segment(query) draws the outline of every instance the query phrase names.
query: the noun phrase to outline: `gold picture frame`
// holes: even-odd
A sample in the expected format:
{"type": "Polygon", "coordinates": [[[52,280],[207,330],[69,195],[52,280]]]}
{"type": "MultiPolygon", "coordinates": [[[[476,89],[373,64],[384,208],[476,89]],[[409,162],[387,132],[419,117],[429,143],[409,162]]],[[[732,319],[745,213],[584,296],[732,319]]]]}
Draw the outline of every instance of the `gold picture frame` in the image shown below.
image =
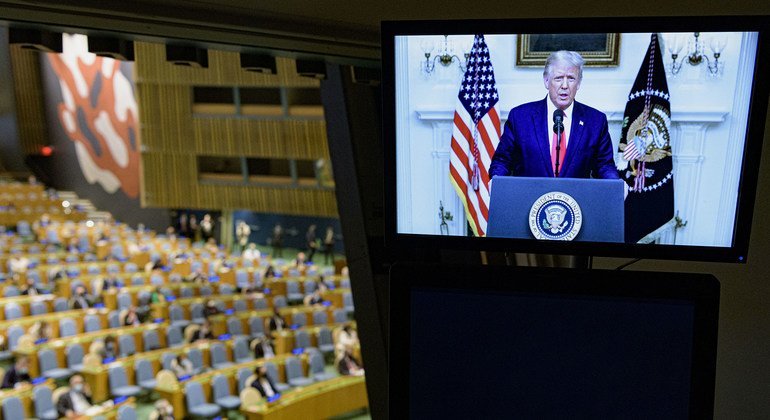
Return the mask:
{"type": "Polygon", "coordinates": [[[585,60],[586,67],[614,67],[619,65],[620,33],[607,33],[587,34],[521,34],[517,36],[516,66],[523,67],[543,67],[548,56],[554,51],[565,49],[579,52],[585,60]]]}

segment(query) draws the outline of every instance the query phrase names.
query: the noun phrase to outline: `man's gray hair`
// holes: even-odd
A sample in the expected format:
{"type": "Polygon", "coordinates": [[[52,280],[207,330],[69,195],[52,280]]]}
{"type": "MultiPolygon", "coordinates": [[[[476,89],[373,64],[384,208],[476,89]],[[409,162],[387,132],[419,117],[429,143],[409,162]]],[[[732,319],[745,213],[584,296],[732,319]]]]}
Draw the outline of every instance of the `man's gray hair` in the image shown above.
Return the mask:
{"type": "Polygon", "coordinates": [[[583,68],[585,61],[579,53],[573,51],[562,50],[556,51],[550,54],[546,61],[543,74],[544,78],[548,78],[550,75],[552,67],[555,63],[559,62],[566,63],[572,66],[578,67],[578,80],[581,81],[583,68]]]}

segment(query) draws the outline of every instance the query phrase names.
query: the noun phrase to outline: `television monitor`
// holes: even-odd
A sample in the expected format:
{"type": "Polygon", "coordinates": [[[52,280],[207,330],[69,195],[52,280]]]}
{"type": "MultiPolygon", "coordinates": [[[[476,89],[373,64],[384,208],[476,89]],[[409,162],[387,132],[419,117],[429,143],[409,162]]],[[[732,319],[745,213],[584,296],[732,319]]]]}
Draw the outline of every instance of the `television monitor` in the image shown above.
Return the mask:
{"type": "Polygon", "coordinates": [[[464,266],[400,263],[393,266],[390,276],[389,411],[392,418],[643,418],[700,419],[713,417],[719,299],[719,283],[712,275],[696,274],[526,268],[499,266],[464,266]]]}
{"type": "Polygon", "coordinates": [[[543,253],[746,262],[770,86],[770,19],[764,16],[702,17],[588,18],[382,22],[383,83],[383,124],[386,182],[386,242],[395,249],[452,248],[543,253]]]}

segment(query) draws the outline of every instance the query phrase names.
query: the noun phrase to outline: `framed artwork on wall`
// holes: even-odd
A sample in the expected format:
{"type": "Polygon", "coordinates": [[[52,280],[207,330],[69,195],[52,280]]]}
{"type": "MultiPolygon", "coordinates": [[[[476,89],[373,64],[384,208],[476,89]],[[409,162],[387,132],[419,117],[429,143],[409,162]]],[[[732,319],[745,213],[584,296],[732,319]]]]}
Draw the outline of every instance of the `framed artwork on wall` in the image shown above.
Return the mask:
{"type": "Polygon", "coordinates": [[[565,33],[563,34],[521,34],[517,36],[517,43],[516,66],[525,67],[542,67],[552,51],[567,50],[579,52],[586,61],[586,67],[609,67],[618,66],[619,58],[620,33],[601,33],[589,34],[565,33]]]}

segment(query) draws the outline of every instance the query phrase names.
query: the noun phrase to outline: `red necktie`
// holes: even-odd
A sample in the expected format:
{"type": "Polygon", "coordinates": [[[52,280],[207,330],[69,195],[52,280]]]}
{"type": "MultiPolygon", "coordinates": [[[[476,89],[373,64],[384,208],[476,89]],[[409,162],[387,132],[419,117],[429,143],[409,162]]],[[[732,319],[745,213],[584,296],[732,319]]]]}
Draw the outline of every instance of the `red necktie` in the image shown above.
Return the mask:
{"type": "MultiPolygon", "coordinates": [[[[562,164],[566,153],[566,141],[565,134],[562,130],[561,135],[561,145],[559,153],[559,172],[561,172],[563,168],[562,164]]],[[[556,148],[558,143],[556,133],[553,133],[553,138],[551,152],[551,156],[552,168],[555,175],[556,171],[556,148]]]]}

